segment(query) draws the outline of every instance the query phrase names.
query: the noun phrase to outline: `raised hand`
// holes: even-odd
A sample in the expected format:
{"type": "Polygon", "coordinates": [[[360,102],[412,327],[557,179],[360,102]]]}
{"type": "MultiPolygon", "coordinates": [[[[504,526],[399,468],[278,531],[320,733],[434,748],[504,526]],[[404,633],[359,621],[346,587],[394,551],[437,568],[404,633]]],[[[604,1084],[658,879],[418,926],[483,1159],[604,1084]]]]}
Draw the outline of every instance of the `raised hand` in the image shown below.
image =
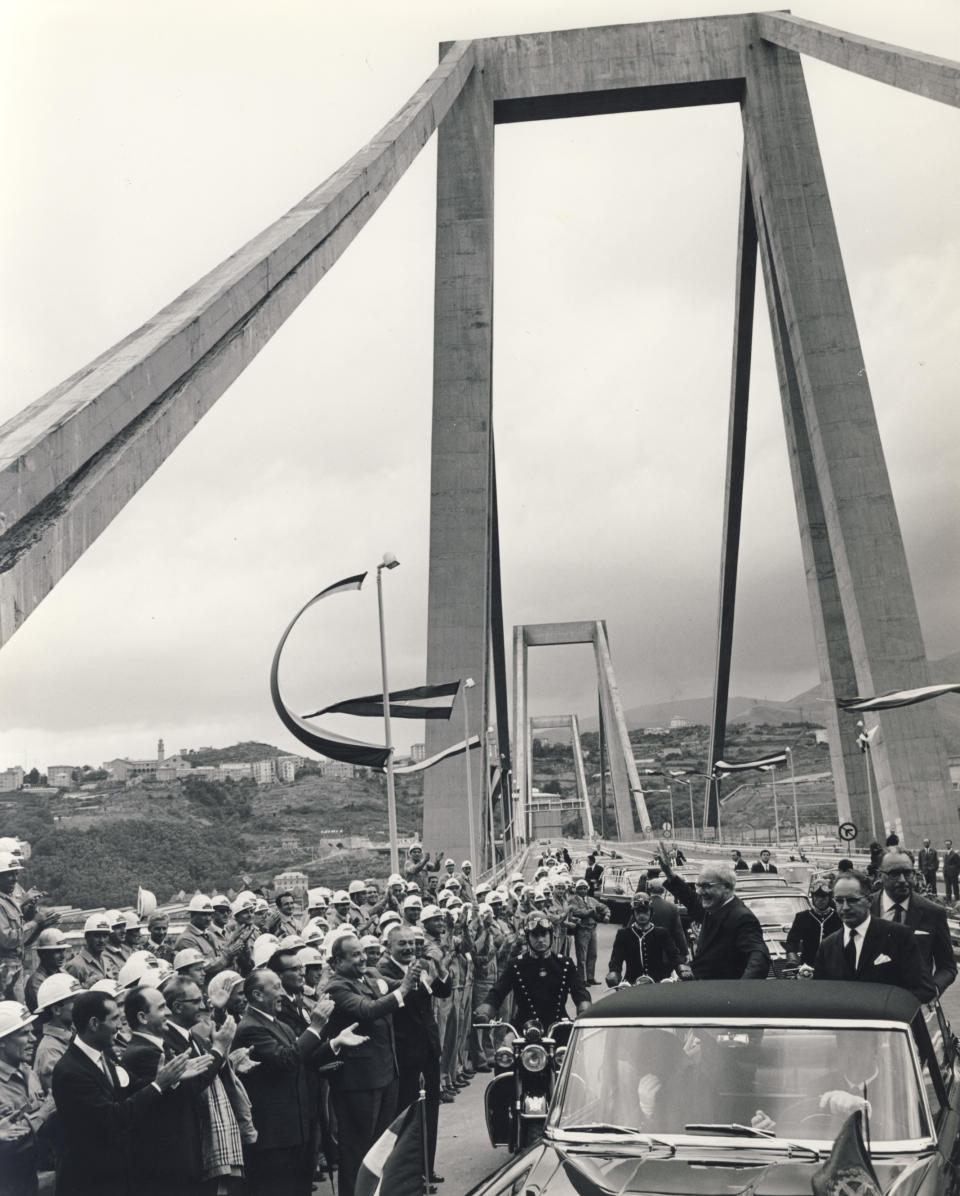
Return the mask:
{"type": "Polygon", "coordinates": [[[355,1022],[343,1030],[334,1038],[330,1040],[333,1047],[338,1050],[345,1046],[354,1047],[362,1045],[368,1041],[368,1037],[355,1033],[358,1023],[355,1022]]]}
{"type": "Polygon", "coordinates": [[[224,1056],[228,1053],[234,1037],[237,1027],[235,1019],[229,1014],[220,1029],[215,1032],[212,1038],[212,1047],[224,1056]]]}
{"type": "Polygon", "coordinates": [[[161,1090],[166,1090],[181,1080],[184,1076],[191,1058],[189,1048],[159,1067],[155,1080],[161,1090]]]}
{"type": "Polygon", "coordinates": [[[330,998],[325,996],[321,998],[316,1002],[311,1011],[311,1024],[315,1029],[322,1030],[326,1025],[335,1008],[335,1002],[330,998]]]}

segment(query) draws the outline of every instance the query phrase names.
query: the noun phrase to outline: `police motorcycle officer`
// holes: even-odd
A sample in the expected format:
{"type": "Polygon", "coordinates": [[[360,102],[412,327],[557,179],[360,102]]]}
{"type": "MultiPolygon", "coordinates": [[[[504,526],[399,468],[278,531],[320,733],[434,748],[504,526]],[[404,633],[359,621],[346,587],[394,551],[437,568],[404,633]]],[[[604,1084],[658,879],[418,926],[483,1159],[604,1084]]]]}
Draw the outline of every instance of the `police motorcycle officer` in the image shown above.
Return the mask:
{"type": "Polygon", "coordinates": [[[477,1023],[488,1022],[511,993],[514,999],[516,1024],[521,1031],[494,1053],[498,1074],[484,1093],[488,1134],[493,1145],[507,1145],[511,1152],[521,1149],[540,1136],[552,1090],[557,1042],[549,1034],[551,1026],[567,1017],[568,999],[572,997],[578,1014],[590,1008],[591,997],[571,958],[553,952],[554,923],[546,913],[536,910],[525,917],[522,927],[526,948],[523,954],[510,960],[475,1014],[477,1023]]]}

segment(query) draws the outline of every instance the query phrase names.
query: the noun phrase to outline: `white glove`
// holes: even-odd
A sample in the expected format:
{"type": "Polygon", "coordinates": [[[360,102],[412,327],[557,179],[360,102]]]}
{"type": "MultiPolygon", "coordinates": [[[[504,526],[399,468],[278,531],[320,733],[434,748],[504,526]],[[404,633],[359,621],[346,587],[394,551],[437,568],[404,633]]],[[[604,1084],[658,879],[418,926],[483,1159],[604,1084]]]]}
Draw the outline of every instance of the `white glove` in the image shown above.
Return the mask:
{"type": "Polygon", "coordinates": [[[863,1111],[870,1115],[871,1107],[870,1102],[855,1094],[842,1090],[832,1090],[824,1093],[820,1098],[819,1102],[820,1108],[827,1109],[832,1113],[846,1117],[857,1111],[863,1111]]]}
{"type": "Polygon", "coordinates": [[[648,1118],[652,1116],[656,1098],[663,1084],[660,1078],[653,1074],[646,1074],[640,1080],[637,1087],[637,1097],[640,1108],[644,1116],[648,1118]]]}

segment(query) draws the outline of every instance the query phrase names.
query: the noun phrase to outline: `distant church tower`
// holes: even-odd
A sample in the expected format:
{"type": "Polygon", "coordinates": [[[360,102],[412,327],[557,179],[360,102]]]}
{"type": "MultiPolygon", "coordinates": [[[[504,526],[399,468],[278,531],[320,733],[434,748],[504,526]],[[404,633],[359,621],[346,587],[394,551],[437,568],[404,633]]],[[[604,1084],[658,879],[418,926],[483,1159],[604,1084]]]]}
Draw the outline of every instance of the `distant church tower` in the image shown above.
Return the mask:
{"type": "Polygon", "coordinates": [[[165,752],[164,746],[164,742],[162,738],[158,739],[157,753],[157,757],[158,761],[163,761],[165,752]]]}

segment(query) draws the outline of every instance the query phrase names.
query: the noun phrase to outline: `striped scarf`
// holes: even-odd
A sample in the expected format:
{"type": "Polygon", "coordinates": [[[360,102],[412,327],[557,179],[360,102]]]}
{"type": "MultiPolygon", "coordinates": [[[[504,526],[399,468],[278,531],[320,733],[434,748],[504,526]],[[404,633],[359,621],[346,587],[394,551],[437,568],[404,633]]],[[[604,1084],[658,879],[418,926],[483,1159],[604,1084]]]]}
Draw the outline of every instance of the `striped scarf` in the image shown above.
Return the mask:
{"type": "Polygon", "coordinates": [[[218,1075],[205,1090],[207,1116],[204,1120],[202,1140],[202,1177],[204,1181],[225,1175],[243,1175],[243,1155],[241,1133],[227,1091],[218,1075]]]}

